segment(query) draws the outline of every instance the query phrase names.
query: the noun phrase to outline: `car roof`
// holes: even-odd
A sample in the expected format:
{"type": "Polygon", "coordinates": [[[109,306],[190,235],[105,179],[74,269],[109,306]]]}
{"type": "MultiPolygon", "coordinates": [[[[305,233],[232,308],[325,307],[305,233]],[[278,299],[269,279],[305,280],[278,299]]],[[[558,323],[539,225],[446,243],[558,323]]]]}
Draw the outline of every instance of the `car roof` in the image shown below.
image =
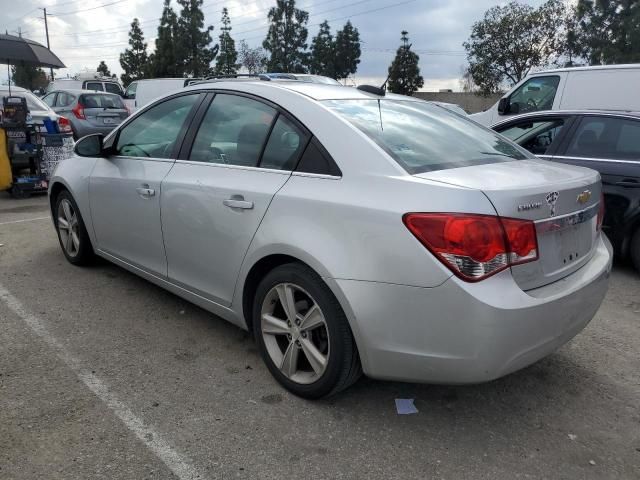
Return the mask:
{"type": "Polygon", "coordinates": [[[573,115],[578,115],[591,116],[596,115],[603,116],[616,116],[640,119],[640,112],[633,111],[611,110],[552,110],[532,112],[511,116],[492,125],[492,128],[508,123],[529,118],[550,117],[573,115]]]}
{"type": "Polygon", "coordinates": [[[49,94],[61,92],[68,93],[76,95],[85,94],[98,94],[119,96],[119,95],[109,92],[100,91],[84,89],[72,89],[58,88],[47,93],[49,94]]]}
{"type": "Polygon", "coordinates": [[[262,80],[245,80],[240,81],[230,80],[219,80],[203,81],[185,88],[189,90],[200,90],[210,88],[235,90],[241,92],[246,90],[246,86],[258,86],[266,88],[283,89],[298,93],[318,101],[326,100],[355,99],[399,99],[420,102],[424,101],[416,98],[388,93],[383,97],[363,91],[353,87],[297,81],[283,80],[264,81],[262,80]]]}
{"type": "Polygon", "coordinates": [[[554,69],[545,70],[534,72],[529,74],[529,76],[533,76],[544,75],[549,73],[566,72],[577,71],[600,70],[608,70],[631,69],[640,69],[640,64],[618,64],[616,65],[602,65],[586,66],[566,67],[554,69]]]}

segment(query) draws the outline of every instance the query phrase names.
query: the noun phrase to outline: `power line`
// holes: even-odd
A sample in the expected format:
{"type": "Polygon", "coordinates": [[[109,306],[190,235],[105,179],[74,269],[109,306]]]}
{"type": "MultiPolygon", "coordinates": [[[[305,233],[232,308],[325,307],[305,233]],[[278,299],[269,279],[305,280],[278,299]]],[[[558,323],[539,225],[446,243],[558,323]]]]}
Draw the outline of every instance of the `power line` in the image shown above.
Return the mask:
{"type": "Polygon", "coordinates": [[[83,12],[94,10],[101,8],[102,8],[125,2],[126,0],[116,0],[116,1],[89,8],[77,10],[75,11],[63,13],[50,13],[49,15],[58,17],[63,16],[71,15],[83,12]]]}
{"type": "MultiPolygon", "coordinates": [[[[368,14],[410,3],[417,1],[415,0],[406,0],[389,5],[352,14],[334,18],[326,21],[329,23],[340,20],[353,18],[354,17],[368,14]]],[[[245,33],[261,30],[266,27],[262,27],[234,33],[236,36],[245,33]]],[[[321,25],[323,22],[318,23],[306,25],[307,28],[321,25]]],[[[253,36],[254,37],[242,38],[245,40],[249,40],[261,37],[263,35],[253,36]]]]}

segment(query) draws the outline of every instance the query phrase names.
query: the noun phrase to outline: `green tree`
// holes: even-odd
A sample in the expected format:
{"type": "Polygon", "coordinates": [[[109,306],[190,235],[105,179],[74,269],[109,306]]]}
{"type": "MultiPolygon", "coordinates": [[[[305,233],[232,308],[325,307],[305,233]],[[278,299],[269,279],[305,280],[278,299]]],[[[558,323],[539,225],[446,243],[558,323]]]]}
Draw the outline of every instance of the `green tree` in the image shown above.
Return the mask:
{"type": "Polygon", "coordinates": [[[576,17],[579,23],[579,36],[583,54],[591,64],[608,64],[640,62],[640,0],[578,0],[576,11],[576,17]]]}
{"type": "Polygon", "coordinates": [[[215,58],[218,52],[219,46],[209,47],[212,41],[211,34],[213,30],[213,26],[204,27],[204,15],[202,11],[202,6],[203,0],[177,0],[178,4],[182,7],[178,21],[178,58],[182,61],[184,68],[184,72],[187,76],[200,77],[209,75],[212,71],[211,64],[215,58]]]}
{"type": "Polygon", "coordinates": [[[96,70],[96,72],[101,74],[106,77],[111,77],[111,73],[109,69],[104,60],[101,60],[96,70]]]}
{"type": "Polygon", "coordinates": [[[342,79],[347,78],[348,76],[356,73],[358,65],[360,62],[361,50],[359,33],[357,28],[354,28],[350,21],[347,21],[342,30],[338,31],[336,35],[335,46],[335,78],[342,79]]]}
{"type": "Polygon", "coordinates": [[[320,26],[318,34],[312,39],[310,56],[309,57],[309,71],[314,74],[323,75],[330,77],[335,78],[336,54],[336,46],[327,21],[325,20],[320,26]]]}
{"type": "Polygon", "coordinates": [[[485,94],[500,91],[502,85],[505,81],[512,85],[524,78],[532,69],[547,66],[561,53],[564,30],[565,6],[562,0],[548,0],[537,8],[512,1],[504,6],[496,6],[489,9],[482,20],[473,24],[470,38],[463,45],[467,52],[469,67],[473,80],[485,94]]]}
{"type": "Polygon", "coordinates": [[[178,28],[178,17],[170,4],[170,0],[164,0],[164,6],[157,32],[157,37],[155,41],[155,52],[153,56],[152,68],[154,77],[180,77],[184,76],[183,64],[178,61],[177,51],[177,47],[179,35],[178,28]]]}
{"type": "Polygon", "coordinates": [[[424,82],[423,78],[420,74],[419,63],[419,57],[416,53],[411,51],[407,31],[402,31],[402,44],[398,49],[395,57],[389,68],[388,88],[391,92],[406,95],[411,95],[423,86],[424,82]]]}
{"type": "Polygon", "coordinates": [[[240,65],[245,68],[246,68],[249,74],[256,74],[263,70],[264,65],[266,64],[267,58],[264,50],[261,47],[251,48],[244,39],[240,43],[239,55],[240,65]]]}
{"type": "Polygon", "coordinates": [[[219,53],[216,59],[215,72],[217,74],[228,75],[236,74],[239,67],[238,60],[238,53],[235,47],[235,42],[229,33],[232,29],[227,7],[225,7],[222,11],[221,24],[222,22],[221,33],[219,36],[219,44],[220,48],[219,53]]]}
{"type": "Polygon", "coordinates": [[[120,64],[123,70],[121,77],[123,84],[127,85],[133,81],[143,78],[148,70],[148,62],[149,58],[146,50],[148,45],[144,42],[144,36],[137,18],[135,18],[131,24],[131,29],[129,33],[129,47],[124,52],[120,54],[120,64]]]}
{"type": "Polygon", "coordinates": [[[308,20],[309,13],[295,7],[295,0],[277,0],[277,5],[269,10],[268,19],[270,23],[268,33],[262,45],[270,54],[266,64],[267,70],[271,72],[303,73],[307,71],[308,56],[306,52],[308,31],[306,27],[308,20]]]}
{"type": "Polygon", "coordinates": [[[46,74],[41,68],[17,64],[11,67],[11,75],[13,84],[31,91],[44,88],[48,85],[49,81],[46,76],[46,74]]]}

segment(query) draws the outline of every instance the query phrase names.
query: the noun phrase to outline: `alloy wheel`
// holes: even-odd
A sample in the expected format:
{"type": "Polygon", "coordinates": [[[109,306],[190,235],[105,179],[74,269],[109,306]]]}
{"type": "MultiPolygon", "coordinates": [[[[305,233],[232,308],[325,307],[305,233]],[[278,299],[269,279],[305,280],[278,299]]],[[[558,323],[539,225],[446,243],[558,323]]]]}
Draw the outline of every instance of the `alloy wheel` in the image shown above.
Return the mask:
{"type": "Polygon", "coordinates": [[[63,198],[58,205],[57,220],[58,231],[59,233],[62,245],[68,255],[74,257],[78,254],[80,246],[79,227],[78,216],[72,204],[67,198],[63,198]]]}
{"type": "Polygon", "coordinates": [[[318,380],[326,370],[330,353],[328,328],[323,312],[312,296],[299,286],[292,283],[279,283],[269,290],[263,302],[260,316],[262,337],[267,351],[275,366],[289,379],[300,384],[309,384],[318,380]]]}

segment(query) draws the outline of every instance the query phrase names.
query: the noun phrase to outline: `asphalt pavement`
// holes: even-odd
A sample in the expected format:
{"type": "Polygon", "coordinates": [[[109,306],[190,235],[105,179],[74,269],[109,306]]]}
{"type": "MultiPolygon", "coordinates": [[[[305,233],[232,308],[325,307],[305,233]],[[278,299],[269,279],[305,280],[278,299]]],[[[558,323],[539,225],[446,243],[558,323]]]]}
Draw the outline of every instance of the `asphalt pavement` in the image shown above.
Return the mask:
{"type": "Polygon", "coordinates": [[[623,263],[615,265],[608,295],[596,317],[583,332],[556,353],[530,367],[499,380],[480,385],[455,387],[382,382],[365,378],[338,396],[313,403],[288,394],[270,377],[248,333],[111,264],[102,261],[89,268],[73,267],[63,258],[50,220],[45,196],[19,201],[0,193],[0,479],[287,479],[292,478],[337,479],[640,479],[640,276],[623,263]],[[394,399],[414,398],[418,414],[398,416],[394,399]]]}

